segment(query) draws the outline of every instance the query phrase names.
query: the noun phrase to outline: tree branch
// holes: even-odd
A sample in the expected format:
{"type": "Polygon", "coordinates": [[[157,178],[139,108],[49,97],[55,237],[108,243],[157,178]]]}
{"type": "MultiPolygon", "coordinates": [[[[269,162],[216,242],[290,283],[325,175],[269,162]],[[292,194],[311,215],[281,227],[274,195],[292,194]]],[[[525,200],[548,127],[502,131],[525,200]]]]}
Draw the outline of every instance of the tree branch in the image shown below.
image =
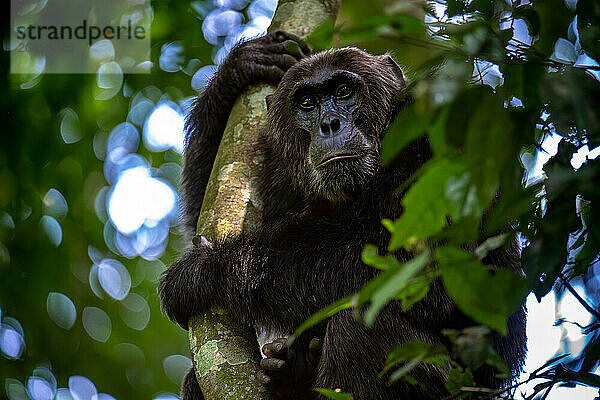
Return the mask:
{"type": "MultiPolygon", "coordinates": [[[[212,240],[220,240],[237,235],[242,231],[251,231],[259,222],[261,204],[256,194],[256,179],[261,160],[252,153],[251,147],[266,119],[265,96],[274,92],[275,86],[260,84],[248,88],[237,100],[231,112],[213,167],[199,216],[197,232],[212,240]]],[[[189,326],[190,346],[197,378],[206,400],[268,400],[271,396],[256,378],[260,356],[255,333],[250,327],[242,327],[224,310],[215,309],[190,319],[189,326]]],[[[279,3],[269,30],[283,29],[303,38],[328,19],[335,19],[341,0],[284,0],[279,3]]]]}

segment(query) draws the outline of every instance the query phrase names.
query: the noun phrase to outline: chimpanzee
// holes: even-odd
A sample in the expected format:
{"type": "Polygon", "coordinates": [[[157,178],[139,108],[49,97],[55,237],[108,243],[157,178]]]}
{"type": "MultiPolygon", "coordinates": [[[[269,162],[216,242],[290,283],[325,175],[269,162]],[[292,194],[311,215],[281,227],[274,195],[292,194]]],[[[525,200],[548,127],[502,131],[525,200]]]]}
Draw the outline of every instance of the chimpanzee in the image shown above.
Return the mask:
{"type": "MultiPolygon", "coordinates": [[[[411,143],[389,167],[380,163],[380,146],[386,129],[410,100],[403,72],[389,54],[378,56],[350,47],[312,53],[300,38],[280,30],[238,45],[231,52],[195,103],[187,122],[187,142],[183,175],[184,223],[190,237],[194,233],[207,182],[233,102],[248,85],[260,81],[278,84],[277,90],[267,98],[268,120],[253,151],[264,157],[258,191],[263,206],[261,225],[255,232],[213,243],[201,237],[163,274],[159,290],[165,313],[186,329],[190,317],[213,306],[225,307],[242,323],[278,339],[265,345],[260,377],[279,399],[309,399],[319,397],[310,387],[340,389],[361,400],[400,399],[439,399],[447,395],[444,385],[448,377],[446,369],[428,364],[418,365],[410,374],[423,385],[412,385],[402,381],[388,386],[385,376],[379,377],[387,352],[396,345],[415,339],[436,345],[444,341],[441,328],[462,328],[474,325],[451,301],[438,280],[433,283],[427,296],[404,313],[398,300],[385,307],[370,329],[354,319],[351,309],[339,312],[289,348],[284,339],[314,312],[362,288],[378,271],[360,261],[362,248],[370,242],[384,251],[391,235],[381,224],[382,218],[398,218],[402,212],[398,187],[432,156],[426,136],[411,143]]],[[[494,335],[494,346],[513,372],[522,366],[525,349],[525,316],[522,308],[509,318],[508,336],[494,335]]],[[[518,269],[518,253],[507,251],[484,260],[488,263],[518,269]]],[[[192,369],[183,383],[183,399],[203,399],[192,369]]],[[[479,383],[495,388],[502,384],[492,373],[476,376],[479,383]]],[[[396,256],[406,261],[410,255],[399,251],[396,256]]]]}

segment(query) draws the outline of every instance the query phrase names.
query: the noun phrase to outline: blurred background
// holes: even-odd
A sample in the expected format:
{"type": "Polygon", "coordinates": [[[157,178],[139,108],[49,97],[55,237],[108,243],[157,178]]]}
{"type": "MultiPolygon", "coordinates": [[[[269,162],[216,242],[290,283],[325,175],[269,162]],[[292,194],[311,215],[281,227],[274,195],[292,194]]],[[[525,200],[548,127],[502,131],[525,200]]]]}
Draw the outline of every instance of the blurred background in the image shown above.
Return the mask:
{"type": "MultiPolygon", "coordinates": [[[[178,230],[179,188],[185,117],[193,98],[202,89],[235,43],[265,33],[276,7],[276,0],[157,0],[151,2],[151,62],[149,74],[98,73],[94,75],[45,75],[42,66],[36,76],[9,74],[8,28],[4,30],[1,83],[3,119],[0,147],[0,399],[175,399],[185,372],[191,364],[186,332],[161,315],[155,287],[160,274],[185,246],[178,230]]],[[[559,352],[580,353],[587,339],[575,325],[554,325],[556,320],[566,315],[582,327],[591,322],[591,316],[570,293],[556,295],[553,291],[539,303],[530,295],[528,328],[529,350],[526,368],[529,373],[559,352]]],[[[341,26],[403,8],[406,2],[343,0],[337,24],[341,26]]],[[[427,60],[427,48],[408,43],[394,45],[396,59],[409,70],[427,60]]],[[[561,136],[550,136],[529,162],[530,180],[541,174],[541,165],[555,152],[561,136]]],[[[548,399],[593,399],[598,392],[582,387],[575,398],[572,390],[556,388],[548,399]]],[[[494,87],[502,82],[502,74],[492,65],[479,65],[481,82],[494,87]]],[[[357,43],[362,47],[379,55],[389,49],[389,43],[377,35],[357,43]]],[[[445,4],[435,3],[436,15],[419,16],[430,23],[445,19],[445,4]]],[[[516,20],[514,30],[522,41],[531,40],[525,24],[516,20]]],[[[571,163],[598,156],[600,150],[586,147],[571,163]]],[[[582,285],[576,289],[586,296],[582,285]]]]}

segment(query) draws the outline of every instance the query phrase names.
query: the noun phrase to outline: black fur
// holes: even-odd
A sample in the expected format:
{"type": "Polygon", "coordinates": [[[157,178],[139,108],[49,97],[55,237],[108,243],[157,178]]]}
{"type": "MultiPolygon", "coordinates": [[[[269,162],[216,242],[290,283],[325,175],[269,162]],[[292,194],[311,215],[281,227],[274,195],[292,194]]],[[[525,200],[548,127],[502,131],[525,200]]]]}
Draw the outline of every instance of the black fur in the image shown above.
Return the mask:
{"type": "MultiPolygon", "coordinates": [[[[274,81],[283,76],[277,90],[269,100],[269,120],[255,149],[266,158],[260,184],[260,195],[264,208],[263,223],[258,232],[211,245],[189,248],[165,273],[159,285],[163,308],[169,317],[185,328],[189,317],[215,305],[227,308],[243,323],[258,329],[285,334],[291,333],[309,316],[329,304],[362,288],[377,272],[361,262],[361,249],[368,243],[376,244],[384,252],[390,238],[380,221],[384,218],[398,218],[402,212],[397,187],[432,156],[426,139],[419,139],[407,147],[391,167],[385,168],[378,163],[380,143],[385,131],[406,101],[405,84],[401,71],[389,56],[373,56],[354,48],[330,50],[305,57],[306,50],[292,54],[297,62],[283,75],[289,64],[279,63],[276,71],[260,64],[274,65],[265,49],[276,43],[299,40],[281,31],[240,45],[232,51],[212,82],[199,98],[189,118],[183,182],[185,206],[185,224],[189,234],[193,234],[207,181],[221,136],[234,99],[246,85],[258,79],[274,81]],[[311,120],[295,108],[291,95],[299,82],[321,82],[338,70],[350,71],[362,78],[362,89],[357,89],[355,105],[342,106],[333,112],[351,120],[346,137],[319,145],[340,148],[360,142],[365,154],[360,158],[337,161],[327,168],[317,171],[311,147],[317,139],[311,120]]],[[[444,342],[441,328],[463,328],[474,324],[456,309],[439,282],[434,282],[427,297],[404,314],[396,301],[383,310],[371,330],[353,319],[351,311],[343,311],[326,321],[319,332],[323,340],[320,360],[306,385],[352,392],[355,399],[439,399],[447,394],[444,387],[448,373],[437,367],[422,364],[411,374],[425,386],[414,386],[401,382],[388,386],[378,376],[388,351],[394,346],[409,340],[420,340],[435,344],[444,342]]],[[[495,347],[514,372],[521,367],[525,350],[524,311],[520,310],[509,320],[509,335],[495,338],[495,347]]],[[[518,253],[503,252],[489,257],[488,262],[518,268],[518,253]]],[[[183,399],[200,399],[199,389],[186,386],[197,385],[191,372],[184,384],[183,399]]],[[[502,384],[489,372],[478,376],[478,383],[493,387],[502,384]]],[[[318,397],[304,388],[295,388],[294,393],[281,399],[318,397]]],[[[396,255],[401,259],[409,256],[401,252],[396,255]]]]}

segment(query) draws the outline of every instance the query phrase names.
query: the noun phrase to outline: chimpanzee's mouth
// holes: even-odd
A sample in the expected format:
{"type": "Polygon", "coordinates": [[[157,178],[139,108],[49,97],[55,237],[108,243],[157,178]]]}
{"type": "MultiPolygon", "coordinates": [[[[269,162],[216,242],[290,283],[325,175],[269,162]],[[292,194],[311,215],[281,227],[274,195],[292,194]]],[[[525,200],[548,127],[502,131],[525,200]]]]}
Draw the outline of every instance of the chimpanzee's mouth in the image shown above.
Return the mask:
{"type": "Polygon", "coordinates": [[[346,159],[357,158],[363,155],[359,153],[339,152],[333,153],[328,153],[316,164],[315,168],[317,169],[321,168],[330,163],[341,160],[346,159]]]}

